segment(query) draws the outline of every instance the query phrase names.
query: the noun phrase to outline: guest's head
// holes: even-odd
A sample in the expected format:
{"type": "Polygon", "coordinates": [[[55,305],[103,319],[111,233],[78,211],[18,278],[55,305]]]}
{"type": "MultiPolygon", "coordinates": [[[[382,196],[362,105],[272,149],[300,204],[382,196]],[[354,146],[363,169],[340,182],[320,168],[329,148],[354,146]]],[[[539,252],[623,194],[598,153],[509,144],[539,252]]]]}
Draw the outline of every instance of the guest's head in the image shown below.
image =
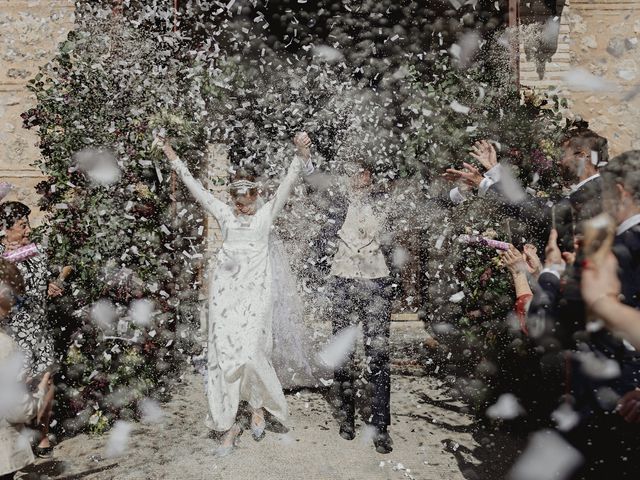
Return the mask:
{"type": "Polygon", "coordinates": [[[607,139],[590,130],[585,128],[570,131],[561,142],[563,152],[562,157],[559,162],[559,169],[563,179],[567,185],[575,184],[592,176],[598,172],[599,164],[608,161],[608,144],[607,139]]]}
{"type": "Polygon", "coordinates": [[[15,303],[17,297],[24,295],[25,291],[24,281],[22,276],[16,265],[0,258],[0,322],[9,314],[15,303]]]}
{"type": "Polygon", "coordinates": [[[26,205],[20,202],[12,201],[0,203],[0,241],[5,245],[13,244],[14,245],[25,245],[29,243],[29,236],[31,232],[31,228],[29,222],[29,216],[31,212],[30,208],[26,205]]]}
{"type": "Polygon", "coordinates": [[[251,215],[255,213],[256,209],[256,201],[258,197],[258,187],[256,183],[256,178],[255,171],[251,168],[247,166],[242,166],[235,171],[231,176],[230,191],[231,197],[235,207],[238,212],[244,215],[251,215]]]}
{"type": "Polygon", "coordinates": [[[628,218],[636,214],[640,213],[640,150],[632,150],[623,153],[615,157],[600,171],[603,183],[603,198],[605,210],[613,216],[619,224],[628,218]]]}

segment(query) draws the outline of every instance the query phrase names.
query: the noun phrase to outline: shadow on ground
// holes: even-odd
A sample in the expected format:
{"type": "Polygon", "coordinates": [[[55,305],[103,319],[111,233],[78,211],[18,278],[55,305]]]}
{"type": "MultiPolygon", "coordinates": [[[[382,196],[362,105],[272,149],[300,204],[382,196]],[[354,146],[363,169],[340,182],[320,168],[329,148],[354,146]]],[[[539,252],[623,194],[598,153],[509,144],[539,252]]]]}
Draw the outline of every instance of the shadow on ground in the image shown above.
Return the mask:
{"type": "Polygon", "coordinates": [[[78,480],[86,478],[92,475],[110,470],[117,467],[119,463],[115,463],[85,470],[68,476],[59,476],[64,474],[66,467],[65,462],[53,460],[42,463],[35,464],[25,469],[25,475],[21,476],[19,480],[41,480],[41,479],[54,477],[58,480],[78,480]]]}
{"type": "MultiPolygon", "coordinates": [[[[442,440],[443,449],[451,454],[455,459],[461,473],[466,480],[499,480],[505,478],[509,470],[526,445],[526,436],[520,432],[511,432],[503,425],[494,426],[482,421],[477,421],[468,425],[456,425],[443,422],[429,415],[411,415],[412,418],[420,419],[453,433],[469,433],[475,441],[476,446],[470,448],[451,438],[442,440]]],[[[466,406],[461,406],[453,399],[434,399],[426,395],[421,395],[421,400],[425,403],[456,413],[468,413],[466,406]]]]}

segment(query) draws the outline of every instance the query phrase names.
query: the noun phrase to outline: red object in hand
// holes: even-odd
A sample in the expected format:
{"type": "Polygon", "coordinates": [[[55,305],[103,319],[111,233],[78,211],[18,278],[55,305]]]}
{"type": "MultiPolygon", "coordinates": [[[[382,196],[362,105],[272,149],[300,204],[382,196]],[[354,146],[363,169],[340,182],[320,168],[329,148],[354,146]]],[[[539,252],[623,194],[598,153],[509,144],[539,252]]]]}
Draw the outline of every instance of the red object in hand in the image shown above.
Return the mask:
{"type": "Polygon", "coordinates": [[[528,293],[519,296],[516,301],[515,306],[515,311],[519,321],[521,330],[524,334],[528,336],[529,334],[526,322],[526,319],[528,311],[528,305],[534,295],[528,293]]]}
{"type": "Polygon", "coordinates": [[[4,253],[1,257],[10,262],[14,263],[18,263],[24,261],[28,259],[36,256],[40,254],[39,247],[34,243],[30,244],[12,251],[4,253]]]}

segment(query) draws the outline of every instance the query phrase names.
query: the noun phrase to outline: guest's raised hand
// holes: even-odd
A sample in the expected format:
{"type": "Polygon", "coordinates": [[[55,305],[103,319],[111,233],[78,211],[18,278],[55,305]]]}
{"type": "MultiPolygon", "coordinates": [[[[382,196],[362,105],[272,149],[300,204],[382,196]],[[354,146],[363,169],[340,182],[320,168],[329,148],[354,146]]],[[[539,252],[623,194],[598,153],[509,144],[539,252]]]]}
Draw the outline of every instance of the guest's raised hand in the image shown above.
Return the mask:
{"type": "Polygon", "coordinates": [[[48,289],[47,293],[50,298],[53,298],[61,296],[64,292],[62,288],[60,286],[53,282],[52,282],[48,284],[48,289]]]}
{"type": "Polygon", "coordinates": [[[525,244],[523,248],[523,254],[527,267],[528,272],[532,275],[538,276],[542,270],[542,264],[537,254],[537,248],[533,245],[529,244],[525,244]]]}
{"type": "Polygon", "coordinates": [[[447,180],[455,182],[461,182],[469,187],[478,188],[484,177],[477,168],[467,163],[463,163],[464,169],[465,170],[447,169],[443,176],[447,180]]]}
{"type": "Polygon", "coordinates": [[[628,423],[640,423],[640,389],[635,389],[625,394],[619,401],[617,411],[628,423]]]}
{"type": "Polygon", "coordinates": [[[6,253],[14,251],[26,245],[24,243],[23,241],[14,241],[12,242],[7,242],[5,245],[5,251],[6,253]]]}
{"type": "Polygon", "coordinates": [[[520,251],[510,244],[509,246],[509,250],[500,253],[505,267],[509,270],[512,275],[520,274],[527,271],[527,265],[524,257],[520,251]]]}
{"type": "Polygon", "coordinates": [[[556,229],[552,229],[550,233],[547,245],[545,249],[545,267],[548,267],[552,265],[563,265],[566,263],[563,259],[562,254],[559,247],[557,242],[558,238],[558,234],[556,229]]]}
{"type": "Polygon", "coordinates": [[[475,143],[471,148],[470,155],[475,159],[487,170],[489,170],[497,165],[497,155],[495,149],[492,144],[485,140],[482,140],[475,143]]]}

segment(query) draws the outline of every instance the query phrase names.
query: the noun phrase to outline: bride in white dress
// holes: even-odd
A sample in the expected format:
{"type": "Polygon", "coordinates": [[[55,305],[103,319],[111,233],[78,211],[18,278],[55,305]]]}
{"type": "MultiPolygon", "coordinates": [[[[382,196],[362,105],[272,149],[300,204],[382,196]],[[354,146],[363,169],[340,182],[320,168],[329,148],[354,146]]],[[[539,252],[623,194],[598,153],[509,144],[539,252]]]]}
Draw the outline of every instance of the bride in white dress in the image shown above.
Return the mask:
{"type": "Polygon", "coordinates": [[[294,140],[297,152],[273,198],[257,208],[257,185],[245,178],[231,183],[231,191],[234,205],[230,206],[216,198],[195,179],[171,147],[162,138],[158,139],[171,165],[194,197],[219,223],[223,237],[222,246],[218,253],[217,264],[209,280],[208,317],[208,369],[207,392],[209,411],[208,426],[217,431],[226,432],[217,453],[222,456],[230,453],[241,430],[236,420],[240,401],[248,402],[252,412],[251,429],[254,439],[259,440],[264,436],[265,426],[264,409],[284,424],[288,418],[288,409],[282,387],[271,361],[273,344],[272,331],[273,300],[271,251],[269,241],[272,224],[285,205],[288,197],[303,169],[308,166],[311,141],[306,133],[298,133],[294,140]]]}

